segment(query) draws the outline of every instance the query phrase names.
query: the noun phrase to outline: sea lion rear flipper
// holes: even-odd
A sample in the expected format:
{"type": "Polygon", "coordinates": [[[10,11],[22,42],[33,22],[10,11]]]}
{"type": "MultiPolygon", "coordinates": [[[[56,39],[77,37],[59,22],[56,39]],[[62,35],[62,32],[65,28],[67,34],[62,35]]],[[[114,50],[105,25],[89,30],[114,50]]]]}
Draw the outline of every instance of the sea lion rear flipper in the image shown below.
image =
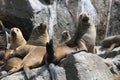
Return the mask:
{"type": "Polygon", "coordinates": [[[35,77],[36,76],[32,73],[34,72],[31,72],[30,68],[26,66],[22,67],[24,68],[24,71],[26,76],[28,80],[36,80],[35,77]]]}
{"type": "Polygon", "coordinates": [[[54,62],[54,53],[53,40],[51,39],[49,43],[46,44],[47,57],[48,69],[50,73],[51,79],[52,80],[58,80],[56,69],[54,62]]]}

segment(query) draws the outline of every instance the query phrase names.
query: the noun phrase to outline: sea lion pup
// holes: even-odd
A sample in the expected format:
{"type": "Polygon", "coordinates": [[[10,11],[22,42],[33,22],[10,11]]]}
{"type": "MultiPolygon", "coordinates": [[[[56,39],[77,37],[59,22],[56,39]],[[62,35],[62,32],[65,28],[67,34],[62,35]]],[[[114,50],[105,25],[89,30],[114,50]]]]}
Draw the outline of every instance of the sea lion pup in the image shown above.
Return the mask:
{"type": "Polygon", "coordinates": [[[22,44],[26,44],[26,40],[24,38],[20,29],[18,28],[13,27],[12,29],[11,27],[10,36],[10,49],[15,49],[19,46],[24,45],[22,44]]]}
{"type": "Polygon", "coordinates": [[[102,41],[102,47],[107,48],[109,48],[105,51],[104,55],[105,59],[109,53],[116,47],[120,46],[120,35],[114,35],[116,36],[112,36],[108,37],[102,41]]]}
{"type": "Polygon", "coordinates": [[[75,34],[72,38],[71,40],[66,43],[68,45],[66,46],[73,47],[77,47],[79,51],[80,50],[87,50],[87,51],[92,53],[96,53],[96,50],[94,46],[95,46],[96,38],[96,31],[93,21],[91,17],[88,13],[84,12],[82,12],[81,14],[80,12],[80,16],[79,14],[77,25],[78,27],[75,34]]]}
{"type": "Polygon", "coordinates": [[[37,46],[46,46],[46,43],[49,42],[49,36],[47,31],[48,25],[46,22],[42,22],[44,23],[40,23],[40,25],[34,28],[31,35],[29,40],[28,40],[27,44],[29,44],[37,46]]]}
{"type": "Polygon", "coordinates": [[[58,42],[60,43],[64,43],[68,42],[71,38],[69,31],[63,31],[61,37],[60,41],[58,42]]]}
{"type": "MultiPolygon", "coordinates": [[[[0,75],[0,79],[6,76],[16,72],[23,68],[28,79],[28,80],[32,80],[31,77],[32,79],[34,75],[32,73],[30,69],[31,68],[35,68],[41,65],[42,65],[42,64],[44,61],[43,62],[44,58],[43,60],[45,53],[46,55],[46,48],[42,46],[34,46],[28,54],[23,58],[22,63],[18,64],[18,66],[16,65],[15,67],[11,66],[13,67],[8,74],[1,76],[0,75]]],[[[20,59],[19,61],[21,61],[20,59]]]]}

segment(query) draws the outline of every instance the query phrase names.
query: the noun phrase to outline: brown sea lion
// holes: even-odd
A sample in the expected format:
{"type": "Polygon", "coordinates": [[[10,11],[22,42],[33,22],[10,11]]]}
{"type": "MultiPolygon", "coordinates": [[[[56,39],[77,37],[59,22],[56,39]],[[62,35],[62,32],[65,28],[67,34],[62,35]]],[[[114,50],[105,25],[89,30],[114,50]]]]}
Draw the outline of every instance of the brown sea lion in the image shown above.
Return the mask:
{"type": "Polygon", "coordinates": [[[37,46],[45,46],[47,41],[48,43],[49,41],[49,36],[47,31],[48,25],[45,21],[44,23],[40,23],[40,25],[35,27],[33,30],[31,35],[27,43],[28,44],[34,45],[37,46]]]}
{"type": "Polygon", "coordinates": [[[93,21],[91,17],[88,13],[84,12],[82,12],[81,14],[80,12],[80,16],[79,14],[77,25],[78,27],[75,34],[70,41],[66,43],[69,47],[77,47],[79,51],[80,50],[87,50],[87,51],[92,53],[96,53],[96,50],[94,46],[95,46],[96,38],[96,31],[93,21]]]}
{"type": "Polygon", "coordinates": [[[45,46],[46,44],[49,40],[49,36],[47,31],[47,27],[48,27],[47,23],[43,22],[45,23],[40,23],[40,25],[34,28],[31,35],[29,40],[28,40],[27,44],[21,46],[15,49],[15,52],[14,50],[13,55],[19,55],[23,58],[25,56],[27,55],[25,54],[28,54],[31,48],[35,46],[45,46]]]}
{"type": "Polygon", "coordinates": [[[24,38],[20,29],[18,28],[13,27],[12,29],[11,27],[10,36],[10,49],[15,49],[19,46],[24,45],[22,44],[26,44],[26,40],[24,38]]]}
{"type": "Polygon", "coordinates": [[[106,58],[109,53],[115,48],[119,46],[120,46],[120,35],[114,35],[116,36],[112,36],[108,37],[102,41],[102,45],[101,46],[105,48],[109,48],[105,51],[104,55],[105,57],[106,58]]]}
{"type": "MultiPolygon", "coordinates": [[[[28,51],[25,53],[29,53],[23,58],[22,63],[21,65],[21,62],[20,62],[21,66],[19,66],[19,64],[12,66],[5,67],[9,69],[10,68],[11,73],[13,73],[21,69],[22,68],[24,68],[24,70],[26,73],[28,75],[30,75],[28,76],[27,76],[29,80],[31,78],[29,77],[30,76],[31,72],[30,69],[31,68],[37,67],[37,66],[41,65],[44,61],[44,57],[46,53],[46,48],[42,46],[27,45],[22,45],[22,46],[21,46],[17,48],[16,47],[16,51],[18,51],[18,53],[22,54],[22,56],[25,48],[25,51],[28,51]],[[20,49],[21,53],[19,52],[20,49]],[[24,46],[24,48],[22,47],[23,46],[24,46]],[[21,50],[22,48],[22,52],[21,50]]],[[[64,51],[63,49],[64,52],[63,55],[59,55],[62,57],[56,56],[60,53],[57,53],[58,51],[56,48],[55,51],[57,51],[56,54],[58,54],[54,56],[57,58],[59,57],[59,59],[56,59],[55,60],[57,63],[57,60],[59,60],[65,56],[72,51],[71,50],[71,49],[68,48],[67,50],[67,47],[63,47],[64,51]]],[[[12,65],[10,63],[14,64],[16,62],[12,63],[13,62],[8,60],[8,63],[6,64],[12,65]]],[[[17,61],[21,61],[22,60],[17,60],[17,61]]],[[[65,42],[67,39],[66,37],[66,39],[65,42]]],[[[60,47],[59,49],[61,49],[60,47]]]]}
{"type": "Polygon", "coordinates": [[[44,63],[44,57],[46,53],[46,48],[42,46],[33,46],[30,50],[28,54],[22,59],[24,60],[22,60],[19,58],[14,57],[9,59],[7,62],[6,66],[5,66],[8,71],[9,69],[9,73],[5,75],[1,76],[0,77],[1,78],[2,78],[13,73],[18,71],[22,68],[23,68],[25,72],[28,79],[29,80],[31,80],[32,74],[31,70],[29,69],[31,68],[35,68],[39,66],[43,63],[44,63]]]}
{"type": "Polygon", "coordinates": [[[73,52],[76,52],[76,49],[69,47],[65,44],[60,44],[56,46],[55,45],[54,52],[54,61],[57,62],[58,62],[69,54],[73,52]]]}
{"type": "MultiPolygon", "coordinates": [[[[32,36],[36,36],[36,34],[37,34],[39,38],[35,39],[37,38],[31,38],[36,40],[34,41],[33,39],[33,43],[31,42],[26,43],[28,44],[22,45],[20,46],[15,49],[12,55],[18,55],[22,57],[23,58],[22,63],[21,65],[21,62],[19,62],[21,66],[18,65],[19,64],[11,66],[10,67],[10,68],[14,68],[10,70],[10,74],[15,72],[21,69],[21,68],[25,68],[24,69],[27,75],[31,74],[31,72],[29,68],[33,67],[33,68],[38,66],[42,64],[44,56],[46,53],[46,49],[47,48],[43,47],[47,41],[44,40],[48,40],[49,37],[47,31],[47,25],[45,23],[41,23],[40,26],[35,29],[34,30],[32,34],[32,36]],[[37,46],[40,45],[42,46],[37,46]],[[36,31],[38,32],[35,32],[36,31]],[[45,39],[42,39],[43,38],[45,39]],[[16,67],[17,66],[17,69],[16,67]]],[[[8,59],[7,64],[8,64],[10,65],[15,63],[13,60],[13,62],[8,59]]],[[[9,66],[5,68],[8,68],[9,70],[9,67],[9,66]]],[[[32,41],[30,38],[29,41],[32,41]]],[[[28,78],[30,77],[28,76],[27,76],[28,78]]],[[[15,59],[14,56],[13,58],[15,59]]],[[[11,57],[10,60],[12,59],[11,57]]],[[[21,61],[20,59],[19,61],[21,61]]]]}
{"type": "MultiPolygon", "coordinates": [[[[12,29],[11,27],[10,36],[10,49],[8,49],[6,50],[4,58],[4,59],[6,63],[6,59],[9,63],[9,59],[8,59],[11,54],[13,54],[14,50],[15,49],[20,46],[26,44],[26,40],[24,38],[20,29],[18,28],[13,27],[12,29]]],[[[11,62],[11,66],[15,61],[14,60],[16,59],[12,60],[14,61],[10,61],[9,65],[11,62]]],[[[14,66],[14,65],[13,64],[13,66],[14,66]]]]}

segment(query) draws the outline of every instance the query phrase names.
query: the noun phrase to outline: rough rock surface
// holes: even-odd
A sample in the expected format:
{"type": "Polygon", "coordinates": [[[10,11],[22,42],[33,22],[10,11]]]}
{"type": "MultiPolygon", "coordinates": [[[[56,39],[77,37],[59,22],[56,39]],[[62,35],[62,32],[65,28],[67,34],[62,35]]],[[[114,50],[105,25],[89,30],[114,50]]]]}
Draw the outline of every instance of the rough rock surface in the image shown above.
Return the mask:
{"type": "Polygon", "coordinates": [[[67,80],[113,80],[112,74],[111,73],[108,69],[108,68],[101,59],[101,58],[96,55],[89,53],[83,52],[79,52],[81,53],[78,53],[74,55],[70,55],[65,59],[67,60],[64,60],[61,64],[65,69],[66,70],[67,80]]]}
{"type": "MultiPolygon", "coordinates": [[[[50,76],[48,71],[47,66],[43,66],[35,69],[32,69],[33,73],[37,76],[35,76],[36,80],[50,80],[50,76]]],[[[3,78],[0,80],[26,80],[26,77],[23,71],[19,71],[21,72],[18,72],[3,78]]],[[[56,66],[57,73],[58,77],[58,80],[66,80],[66,75],[64,69],[61,67],[56,66]]]]}

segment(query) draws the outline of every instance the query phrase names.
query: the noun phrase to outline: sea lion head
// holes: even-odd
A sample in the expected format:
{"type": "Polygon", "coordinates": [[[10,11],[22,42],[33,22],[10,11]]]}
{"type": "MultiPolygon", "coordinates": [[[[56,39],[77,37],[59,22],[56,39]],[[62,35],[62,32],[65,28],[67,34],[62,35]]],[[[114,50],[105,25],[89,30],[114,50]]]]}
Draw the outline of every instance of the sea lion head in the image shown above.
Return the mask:
{"type": "Polygon", "coordinates": [[[43,35],[47,30],[48,24],[46,22],[42,22],[44,23],[41,23],[33,29],[33,34],[40,35],[40,34],[43,35]]]}
{"type": "Polygon", "coordinates": [[[86,31],[87,29],[91,27],[92,24],[93,26],[93,21],[91,15],[90,17],[89,13],[85,12],[81,12],[78,18],[78,26],[81,26],[82,30],[86,31]]]}
{"type": "Polygon", "coordinates": [[[22,34],[19,28],[14,27],[12,28],[11,29],[10,34],[12,38],[16,38],[19,34],[21,37],[22,34]]]}
{"type": "Polygon", "coordinates": [[[79,20],[82,20],[84,22],[88,22],[90,18],[88,13],[86,12],[81,12],[80,15],[79,20]]]}
{"type": "Polygon", "coordinates": [[[63,31],[62,33],[62,37],[65,41],[65,42],[71,39],[71,37],[69,33],[69,31],[63,31]]]}

